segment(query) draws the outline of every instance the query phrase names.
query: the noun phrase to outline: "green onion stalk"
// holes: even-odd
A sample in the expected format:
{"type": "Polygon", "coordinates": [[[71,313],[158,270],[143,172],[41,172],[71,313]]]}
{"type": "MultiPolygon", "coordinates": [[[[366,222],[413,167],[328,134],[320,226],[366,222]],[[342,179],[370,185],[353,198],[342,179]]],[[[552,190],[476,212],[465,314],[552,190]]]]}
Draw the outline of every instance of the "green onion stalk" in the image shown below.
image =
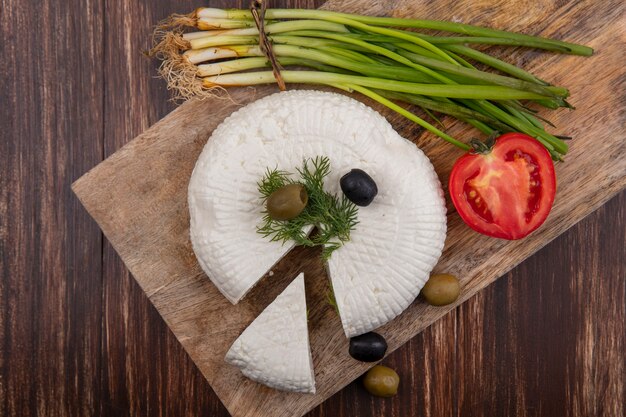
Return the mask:
{"type": "Polygon", "coordinates": [[[561,160],[568,150],[563,135],[548,134],[544,125],[553,125],[540,116],[532,106],[552,109],[573,107],[566,101],[569,93],[566,88],[555,86],[525,70],[474,48],[481,45],[496,45],[535,48],[558,53],[588,56],[594,52],[591,48],[557,40],[446,21],[365,16],[320,10],[280,9],[265,9],[262,35],[250,10],[201,8],[187,15],[173,15],[154,29],[155,47],[149,52],[162,60],[159,71],[177,97],[182,99],[214,97],[230,86],[246,86],[277,83],[277,73],[285,84],[304,84],[328,86],[361,94],[400,114],[437,136],[466,151],[472,149],[469,145],[447,134],[444,125],[433,112],[448,115],[469,124],[486,135],[502,132],[519,131],[534,137],[546,147],[555,160],[561,160]],[[272,61],[261,46],[265,39],[271,44],[272,61]],[[411,106],[420,107],[432,123],[415,114],[411,106]],[[434,37],[423,30],[445,32],[434,37]]]}

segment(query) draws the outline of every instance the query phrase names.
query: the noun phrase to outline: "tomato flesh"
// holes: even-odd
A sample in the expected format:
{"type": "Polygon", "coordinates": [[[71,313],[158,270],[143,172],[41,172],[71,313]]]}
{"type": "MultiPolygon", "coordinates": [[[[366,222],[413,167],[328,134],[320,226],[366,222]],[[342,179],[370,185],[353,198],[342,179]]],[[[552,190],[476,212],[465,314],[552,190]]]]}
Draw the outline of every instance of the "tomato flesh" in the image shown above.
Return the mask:
{"type": "Polygon", "coordinates": [[[462,219],[474,230],[487,235],[507,239],[519,239],[529,234],[544,222],[553,204],[556,185],[553,163],[547,150],[533,138],[519,133],[508,133],[497,138],[491,152],[485,154],[468,153],[457,160],[451,173],[449,187],[452,200],[462,219]]]}

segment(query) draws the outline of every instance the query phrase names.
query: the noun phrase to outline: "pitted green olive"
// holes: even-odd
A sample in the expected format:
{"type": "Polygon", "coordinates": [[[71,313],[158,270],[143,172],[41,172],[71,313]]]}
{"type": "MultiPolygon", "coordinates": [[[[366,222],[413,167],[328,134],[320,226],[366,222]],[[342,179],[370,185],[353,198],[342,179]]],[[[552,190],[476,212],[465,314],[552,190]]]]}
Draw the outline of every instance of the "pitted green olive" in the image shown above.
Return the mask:
{"type": "Polygon", "coordinates": [[[305,187],[300,184],[288,184],[278,189],[271,194],[267,200],[266,205],[267,210],[270,216],[274,220],[291,220],[298,216],[304,209],[308,202],[308,194],[305,187]]]}

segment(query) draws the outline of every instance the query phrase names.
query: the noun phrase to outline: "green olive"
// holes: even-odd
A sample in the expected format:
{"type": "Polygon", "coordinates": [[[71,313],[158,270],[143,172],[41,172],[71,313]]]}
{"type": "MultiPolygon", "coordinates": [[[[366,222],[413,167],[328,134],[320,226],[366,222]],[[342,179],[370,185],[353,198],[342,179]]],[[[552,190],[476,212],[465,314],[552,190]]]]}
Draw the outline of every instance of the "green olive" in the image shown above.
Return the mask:
{"type": "Polygon", "coordinates": [[[270,217],[274,220],[291,220],[298,216],[304,209],[308,202],[308,195],[304,186],[300,184],[288,184],[278,189],[271,194],[267,200],[266,206],[270,217]]]}
{"type": "Polygon", "coordinates": [[[380,365],[376,365],[368,371],[364,378],[363,383],[367,391],[373,395],[381,397],[391,397],[396,395],[400,380],[398,374],[393,369],[380,365]]]}
{"type": "Polygon", "coordinates": [[[421,291],[424,297],[428,303],[434,306],[441,306],[453,303],[458,298],[460,291],[460,285],[458,280],[455,276],[448,274],[434,274],[429,279],[421,291]]]}

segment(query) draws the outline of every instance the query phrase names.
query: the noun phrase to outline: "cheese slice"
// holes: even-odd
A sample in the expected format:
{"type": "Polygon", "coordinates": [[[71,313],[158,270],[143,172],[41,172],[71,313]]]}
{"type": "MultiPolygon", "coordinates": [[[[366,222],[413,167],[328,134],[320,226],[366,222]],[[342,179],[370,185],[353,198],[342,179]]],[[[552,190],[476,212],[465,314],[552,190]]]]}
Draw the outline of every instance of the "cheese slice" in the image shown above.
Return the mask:
{"type": "Polygon", "coordinates": [[[271,267],[291,249],[292,245],[271,242],[257,233],[256,228],[261,223],[263,207],[257,189],[257,183],[269,167],[294,173],[306,158],[325,156],[331,160],[331,172],[325,183],[325,189],[340,196],[339,178],[355,167],[366,171],[376,181],[379,193],[370,206],[359,208],[358,224],[350,242],[332,254],[328,267],[345,333],[350,337],[372,330],[388,322],[407,308],[419,293],[441,253],[446,235],[446,212],[442,189],[430,161],[414,144],[400,136],[379,113],[359,102],[339,94],[325,92],[296,90],[272,95],[245,106],[226,119],[215,131],[199,157],[189,185],[190,233],[194,251],[204,271],[226,297],[233,303],[239,301],[271,267]]]}
{"type": "Polygon", "coordinates": [[[225,361],[239,368],[245,376],[257,382],[279,390],[306,393],[315,393],[315,384],[312,360],[309,345],[304,277],[301,273],[244,331],[233,344],[226,355],[225,361]]]}

